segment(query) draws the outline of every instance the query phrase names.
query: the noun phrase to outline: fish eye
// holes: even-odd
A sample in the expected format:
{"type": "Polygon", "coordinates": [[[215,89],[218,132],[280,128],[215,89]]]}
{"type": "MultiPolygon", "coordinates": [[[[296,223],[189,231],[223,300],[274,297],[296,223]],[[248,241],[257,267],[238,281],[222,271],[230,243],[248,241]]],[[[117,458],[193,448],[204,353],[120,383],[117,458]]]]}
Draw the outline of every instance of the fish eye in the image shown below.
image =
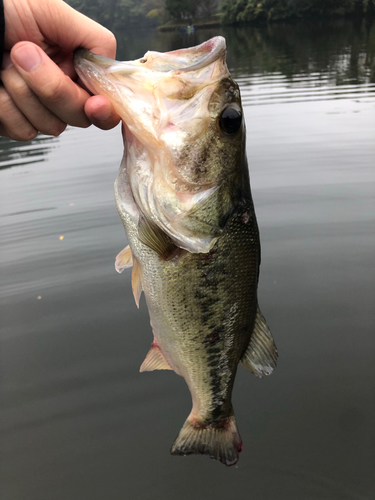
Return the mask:
{"type": "Polygon", "coordinates": [[[228,106],[222,111],[219,121],[220,127],[225,134],[231,135],[237,132],[240,128],[242,124],[242,113],[240,109],[236,106],[228,106]]]}

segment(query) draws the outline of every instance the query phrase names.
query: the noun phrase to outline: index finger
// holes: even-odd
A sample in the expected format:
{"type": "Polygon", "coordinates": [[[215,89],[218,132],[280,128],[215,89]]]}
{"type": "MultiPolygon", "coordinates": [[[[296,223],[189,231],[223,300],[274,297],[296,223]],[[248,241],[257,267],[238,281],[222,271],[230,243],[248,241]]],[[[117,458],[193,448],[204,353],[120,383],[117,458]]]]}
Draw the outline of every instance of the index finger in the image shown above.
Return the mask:
{"type": "MultiPolygon", "coordinates": [[[[106,57],[115,58],[116,52],[116,40],[114,36],[110,31],[94,21],[80,13],[61,0],[54,0],[53,2],[46,0],[28,0],[28,4],[31,10],[31,13],[38,28],[46,40],[55,44],[69,52],[73,52],[76,48],[81,46],[106,57]]],[[[39,44],[37,40],[33,40],[29,40],[39,44]]]]}

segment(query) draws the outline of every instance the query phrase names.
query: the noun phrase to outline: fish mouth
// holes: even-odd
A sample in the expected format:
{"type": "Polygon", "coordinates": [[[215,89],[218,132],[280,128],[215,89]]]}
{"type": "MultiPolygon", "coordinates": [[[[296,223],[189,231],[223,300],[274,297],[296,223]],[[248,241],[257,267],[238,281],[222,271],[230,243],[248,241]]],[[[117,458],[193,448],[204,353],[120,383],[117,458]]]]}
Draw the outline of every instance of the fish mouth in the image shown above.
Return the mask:
{"type": "Polygon", "coordinates": [[[196,116],[202,118],[202,112],[218,82],[229,75],[226,63],[226,46],[224,38],[217,36],[197,46],[163,53],[148,51],[143,58],[131,61],[117,61],[94,54],[83,48],[77,49],[74,56],[74,62],[78,75],[88,89],[93,93],[107,96],[111,101],[115,109],[132,133],[146,146],[163,147],[161,137],[163,131],[181,122],[186,122],[196,116]]]}
{"type": "Polygon", "coordinates": [[[191,214],[191,220],[198,220],[193,211],[207,201],[217,190],[216,173],[205,175],[207,168],[203,163],[208,155],[209,144],[206,139],[216,126],[221,107],[221,83],[230,77],[226,64],[226,46],[224,37],[215,37],[197,46],[164,53],[149,51],[142,58],[132,61],[116,61],[96,55],[85,49],[78,49],[75,53],[74,61],[77,72],[81,80],[91,92],[107,96],[124,124],[124,131],[126,175],[123,182],[128,184],[137,209],[171,237],[178,247],[191,252],[208,252],[215,242],[221,229],[199,220],[199,231],[190,227],[190,221],[186,222],[186,214],[191,214]]]}

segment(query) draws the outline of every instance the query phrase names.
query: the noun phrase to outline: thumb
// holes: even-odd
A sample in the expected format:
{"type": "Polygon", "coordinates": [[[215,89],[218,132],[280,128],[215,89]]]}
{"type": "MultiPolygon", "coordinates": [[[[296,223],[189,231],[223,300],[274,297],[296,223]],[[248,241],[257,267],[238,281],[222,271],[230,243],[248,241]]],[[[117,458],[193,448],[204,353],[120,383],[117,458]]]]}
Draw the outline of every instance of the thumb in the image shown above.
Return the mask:
{"type": "Polygon", "coordinates": [[[66,123],[76,126],[85,127],[91,125],[83,110],[85,103],[89,96],[88,93],[69,78],[47,55],[39,46],[30,42],[20,42],[13,47],[11,54],[11,59],[16,69],[28,86],[48,109],[66,123]]]}

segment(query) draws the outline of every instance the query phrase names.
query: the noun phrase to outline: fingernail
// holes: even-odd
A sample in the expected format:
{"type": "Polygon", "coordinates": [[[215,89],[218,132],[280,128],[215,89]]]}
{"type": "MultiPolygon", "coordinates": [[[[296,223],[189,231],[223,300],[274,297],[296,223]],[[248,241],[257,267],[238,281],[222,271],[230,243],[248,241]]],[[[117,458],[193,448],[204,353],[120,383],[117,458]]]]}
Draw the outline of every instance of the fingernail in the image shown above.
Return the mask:
{"type": "Polygon", "coordinates": [[[41,62],[41,56],[38,49],[34,45],[28,44],[23,44],[16,48],[12,52],[12,57],[15,62],[25,71],[30,72],[36,70],[39,66],[41,62]]]}

